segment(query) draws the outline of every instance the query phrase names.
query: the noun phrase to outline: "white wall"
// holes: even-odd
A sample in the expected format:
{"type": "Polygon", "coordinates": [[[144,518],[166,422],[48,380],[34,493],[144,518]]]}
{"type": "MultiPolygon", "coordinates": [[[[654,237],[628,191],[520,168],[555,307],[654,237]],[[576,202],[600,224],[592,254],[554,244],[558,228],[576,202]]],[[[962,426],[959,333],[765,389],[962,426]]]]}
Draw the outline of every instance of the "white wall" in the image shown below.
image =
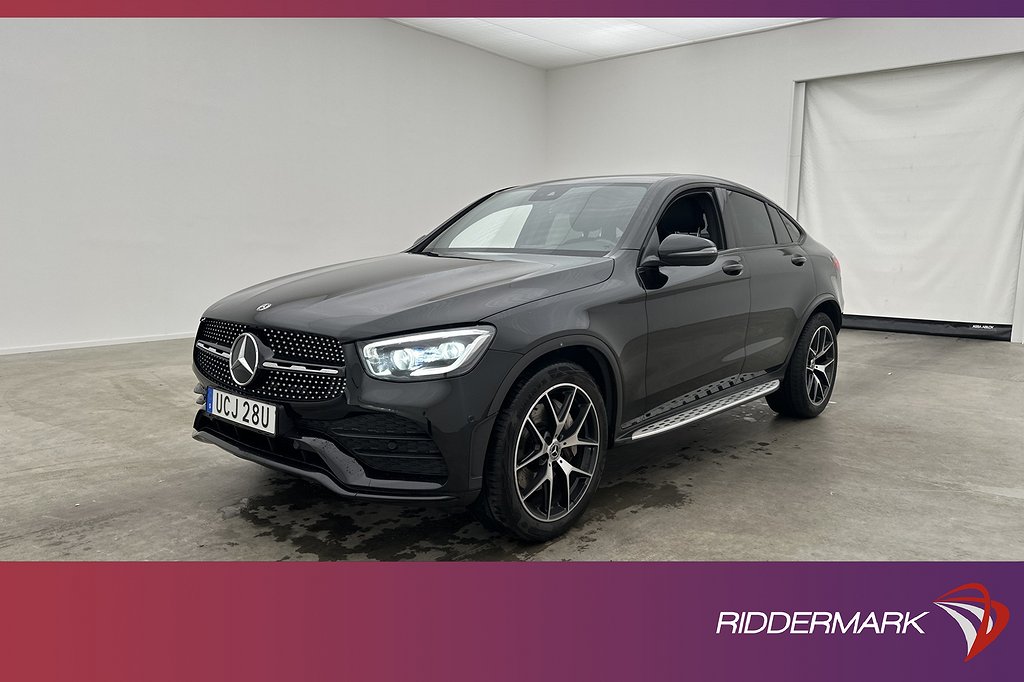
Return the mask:
{"type": "MultiPolygon", "coordinates": [[[[3,20],[0,30],[0,351],[189,333],[208,302],[248,284],[296,270],[400,249],[470,200],[494,188],[536,179],[605,173],[666,171],[701,172],[736,179],[785,203],[794,81],[1024,50],[1024,20],[832,20],[547,72],[383,20],[3,20]]],[[[1024,296],[1018,296],[1019,315],[1024,319],[1024,296]]]]}
{"type": "Polygon", "coordinates": [[[551,177],[631,172],[695,172],[724,177],[746,184],[785,204],[795,81],[1020,51],[1024,51],[1024,19],[836,19],[551,71],[548,75],[547,171],[551,177]]]}
{"type": "Polygon", "coordinates": [[[191,333],[206,304],[243,286],[296,270],[402,249],[470,200],[497,187],[537,179],[543,175],[545,77],[542,71],[383,20],[10,20],[0,21],[0,350],[191,333]]]}

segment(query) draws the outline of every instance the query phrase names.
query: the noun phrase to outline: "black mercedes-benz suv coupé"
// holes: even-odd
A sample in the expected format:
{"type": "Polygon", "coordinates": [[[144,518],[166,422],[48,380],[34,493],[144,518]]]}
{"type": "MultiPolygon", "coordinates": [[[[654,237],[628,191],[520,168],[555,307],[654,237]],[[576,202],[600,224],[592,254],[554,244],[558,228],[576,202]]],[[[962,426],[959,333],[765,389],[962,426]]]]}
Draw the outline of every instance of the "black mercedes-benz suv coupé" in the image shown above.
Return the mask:
{"type": "Polygon", "coordinates": [[[532,542],[562,533],[579,518],[597,491],[607,451],[616,445],[652,437],[763,396],[777,413],[799,418],[816,417],[827,406],[836,378],[842,300],[839,261],[779,206],[750,189],[719,179],[688,174],[571,179],[506,189],[484,196],[401,253],[318,268],[253,286],[217,302],[201,317],[193,353],[200,408],[194,421],[194,437],[259,464],[310,479],[345,497],[418,503],[447,501],[470,505],[482,521],[532,542]]]}

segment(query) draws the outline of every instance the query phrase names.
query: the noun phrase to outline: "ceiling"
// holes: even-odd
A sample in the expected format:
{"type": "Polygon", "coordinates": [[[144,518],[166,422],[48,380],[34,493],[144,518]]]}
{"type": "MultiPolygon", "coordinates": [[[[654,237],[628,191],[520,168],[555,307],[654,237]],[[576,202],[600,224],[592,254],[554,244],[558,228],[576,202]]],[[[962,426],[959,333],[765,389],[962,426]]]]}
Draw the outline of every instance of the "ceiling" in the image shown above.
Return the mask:
{"type": "Polygon", "coordinates": [[[451,39],[540,68],[549,69],[730,36],[816,20],[792,18],[647,18],[639,19],[617,18],[402,18],[394,21],[451,39]]]}

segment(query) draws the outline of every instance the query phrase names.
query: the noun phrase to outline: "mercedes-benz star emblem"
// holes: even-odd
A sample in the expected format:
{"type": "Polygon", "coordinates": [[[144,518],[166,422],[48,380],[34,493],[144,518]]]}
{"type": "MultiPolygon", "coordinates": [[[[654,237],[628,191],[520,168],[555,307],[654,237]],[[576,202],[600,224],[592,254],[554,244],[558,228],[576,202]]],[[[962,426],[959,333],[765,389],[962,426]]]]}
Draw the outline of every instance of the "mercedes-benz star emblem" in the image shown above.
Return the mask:
{"type": "Polygon", "coordinates": [[[253,379],[259,366],[259,343],[253,334],[247,332],[236,337],[231,349],[229,361],[231,378],[240,386],[247,386],[253,379]]]}

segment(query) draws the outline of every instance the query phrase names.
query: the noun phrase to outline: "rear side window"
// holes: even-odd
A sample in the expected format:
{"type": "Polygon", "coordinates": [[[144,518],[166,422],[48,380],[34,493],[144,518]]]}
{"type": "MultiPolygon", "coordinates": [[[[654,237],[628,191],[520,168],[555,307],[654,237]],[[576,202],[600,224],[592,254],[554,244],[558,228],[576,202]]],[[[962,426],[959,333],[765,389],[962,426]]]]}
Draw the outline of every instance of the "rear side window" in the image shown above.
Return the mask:
{"type": "Polygon", "coordinates": [[[767,245],[774,245],[776,241],[766,204],[759,200],[739,192],[727,191],[724,212],[726,221],[732,224],[736,232],[739,246],[744,247],[751,247],[767,245]]]}
{"type": "Polygon", "coordinates": [[[780,244],[787,244],[796,241],[799,233],[791,234],[788,230],[779,211],[773,206],[768,205],[768,210],[775,235],[776,242],[780,244]]]}
{"type": "Polygon", "coordinates": [[[800,230],[788,217],[783,214],[781,216],[785,225],[791,236],[794,241],[799,241],[801,234],[800,230]]]}

